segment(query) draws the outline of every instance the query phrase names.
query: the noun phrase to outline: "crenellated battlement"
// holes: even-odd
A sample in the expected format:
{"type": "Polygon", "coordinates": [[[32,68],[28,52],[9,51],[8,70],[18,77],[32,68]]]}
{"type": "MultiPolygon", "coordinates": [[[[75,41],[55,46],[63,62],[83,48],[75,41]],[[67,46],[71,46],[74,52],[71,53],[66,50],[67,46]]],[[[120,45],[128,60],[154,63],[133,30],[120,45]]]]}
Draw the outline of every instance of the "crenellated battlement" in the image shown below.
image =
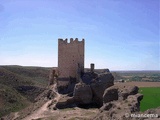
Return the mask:
{"type": "Polygon", "coordinates": [[[58,42],[62,44],[66,44],[79,43],[84,43],[85,40],[83,38],[80,42],[78,39],[79,38],[72,39],[74,38],[70,38],[70,41],[68,41],[67,37],[66,39],[62,39],[60,38],[59,37],[58,42]]]}

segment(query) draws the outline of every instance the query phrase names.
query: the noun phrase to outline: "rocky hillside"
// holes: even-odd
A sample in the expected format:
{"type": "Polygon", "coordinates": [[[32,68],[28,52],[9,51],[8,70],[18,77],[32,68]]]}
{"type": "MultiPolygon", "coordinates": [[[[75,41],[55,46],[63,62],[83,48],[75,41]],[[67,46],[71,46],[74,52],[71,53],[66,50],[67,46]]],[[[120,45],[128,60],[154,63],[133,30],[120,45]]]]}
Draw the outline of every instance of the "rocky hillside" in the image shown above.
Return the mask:
{"type": "MultiPolygon", "coordinates": [[[[0,66],[0,116],[4,116],[1,118],[4,120],[29,120],[33,119],[50,120],[54,119],[61,120],[65,119],[66,120],[76,119],[87,120],[106,120],[110,119],[121,120],[134,120],[140,118],[133,118],[129,115],[134,114],[141,114],[140,110],[140,102],[143,98],[143,95],[138,93],[139,87],[132,85],[127,85],[124,83],[118,84],[114,84],[114,80],[115,76],[120,77],[122,77],[117,74],[113,74],[107,69],[103,70],[95,70],[95,72],[91,72],[87,70],[80,79],[78,83],[76,83],[72,91],[65,94],[58,93],[57,78],[52,74],[50,74],[50,80],[49,77],[49,73],[52,73],[50,68],[33,67],[11,66],[0,66]]],[[[159,120],[160,116],[159,112],[160,108],[145,111],[143,114],[153,113],[157,114],[159,120]]],[[[68,84],[68,88],[72,87],[72,84],[68,84]]],[[[64,90],[69,90],[65,88],[64,90]]]]}
{"type": "Polygon", "coordinates": [[[48,84],[48,80],[50,68],[34,67],[13,66],[0,66],[0,117],[11,112],[14,112],[19,110],[27,106],[31,103],[33,103],[35,98],[41,93],[43,92],[48,84]]]}

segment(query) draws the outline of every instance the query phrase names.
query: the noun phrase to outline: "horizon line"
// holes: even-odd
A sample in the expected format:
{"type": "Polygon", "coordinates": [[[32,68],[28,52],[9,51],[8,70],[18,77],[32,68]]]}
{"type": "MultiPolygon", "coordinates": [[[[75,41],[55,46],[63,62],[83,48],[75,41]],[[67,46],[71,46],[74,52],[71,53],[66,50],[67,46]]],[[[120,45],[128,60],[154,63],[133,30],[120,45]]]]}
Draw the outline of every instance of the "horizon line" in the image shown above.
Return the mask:
{"type": "MultiPolygon", "coordinates": [[[[113,72],[116,71],[114,72],[119,71],[160,71],[160,70],[154,70],[156,69],[152,70],[143,70],[145,69],[141,70],[140,69],[134,70],[121,70],[123,69],[117,70],[111,70],[108,68],[98,68],[96,69],[95,67],[95,70],[101,70],[108,69],[113,72]]],[[[27,67],[36,67],[49,68],[57,68],[59,67],[47,66],[34,66],[30,65],[32,66],[28,65],[0,65],[1,66],[14,66],[27,67]]],[[[83,69],[91,69],[87,67],[86,67],[83,69]]]]}

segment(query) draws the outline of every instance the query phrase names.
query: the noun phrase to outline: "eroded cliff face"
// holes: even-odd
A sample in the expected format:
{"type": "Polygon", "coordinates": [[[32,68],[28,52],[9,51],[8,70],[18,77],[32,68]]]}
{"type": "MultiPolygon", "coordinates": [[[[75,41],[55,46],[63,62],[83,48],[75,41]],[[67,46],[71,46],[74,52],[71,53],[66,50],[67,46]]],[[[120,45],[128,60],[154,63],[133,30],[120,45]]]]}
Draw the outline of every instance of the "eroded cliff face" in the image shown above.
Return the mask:
{"type": "MultiPolygon", "coordinates": [[[[99,112],[93,117],[90,119],[101,120],[111,119],[120,120],[131,119],[133,118],[126,117],[126,114],[137,113],[140,111],[140,102],[143,98],[143,95],[138,93],[138,87],[136,86],[115,85],[109,86],[111,87],[106,87],[106,88],[103,92],[102,97],[100,93],[98,97],[97,95],[95,98],[95,93],[93,93],[91,86],[83,83],[78,83],[75,88],[74,91],[74,93],[72,97],[65,97],[61,98],[59,102],[57,103],[56,107],[60,109],[65,108],[79,106],[95,105],[99,108],[99,112]],[[97,100],[96,102],[94,101],[97,100]],[[101,104],[102,101],[102,106],[101,104]]],[[[101,85],[101,93],[103,89],[103,88],[101,85]]],[[[95,86],[95,88],[93,89],[97,90],[97,94],[98,92],[98,91],[95,86]]]]}
{"type": "Polygon", "coordinates": [[[103,95],[103,105],[100,109],[100,112],[98,113],[94,119],[97,120],[115,119],[116,120],[123,120],[132,119],[128,117],[130,116],[126,116],[126,115],[130,115],[132,113],[136,113],[140,111],[140,102],[143,98],[143,95],[138,93],[138,87],[136,86],[131,86],[119,85],[115,85],[106,89],[103,95]]]}
{"type": "Polygon", "coordinates": [[[61,98],[59,102],[57,103],[56,107],[60,109],[63,108],[79,106],[95,105],[99,110],[95,116],[89,119],[102,120],[110,119],[121,120],[128,120],[133,118],[126,116],[126,114],[137,113],[140,111],[140,102],[143,98],[143,95],[138,93],[139,88],[136,86],[127,85],[123,84],[119,85],[118,84],[114,85],[114,79],[111,73],[109,71],[107,72],[101,73],[99,74],[95,73],[91,73],[89,72],[84,74],[82,78],[82,82],[80,82],[76,84],[73,92],[73,96],[69,97],[65,97],[61,98]]]}
{"type": "Polygon", "coordinates": [[[98,107],[101,107],[103,104],[103,96],[105,89],[109,87],[114,85],[114,79],[111,73],[109,72],[105,72],[100,74],[88,72],[83,74],[81,82],[77,83],[74,88],[73,94],[70,98],[62,98],[63,100],[59,100],[64,102],[59,102],[57,103],[57,107],[60,106],[62,108],[62,105],[59,104],[61,103],[65,106],[63,108],[68,107],[68,106],[72,106],[72,104],[76,104],[77,106],[82,105],[94,104],[98,107]],[[67,103],[69,102],[67,101],[72,101],[72,102],[67,103]],[[63,99],[67,99],[65,100],[63,99]],[[70,105],[68,104],[70,103],[70,105]]]}

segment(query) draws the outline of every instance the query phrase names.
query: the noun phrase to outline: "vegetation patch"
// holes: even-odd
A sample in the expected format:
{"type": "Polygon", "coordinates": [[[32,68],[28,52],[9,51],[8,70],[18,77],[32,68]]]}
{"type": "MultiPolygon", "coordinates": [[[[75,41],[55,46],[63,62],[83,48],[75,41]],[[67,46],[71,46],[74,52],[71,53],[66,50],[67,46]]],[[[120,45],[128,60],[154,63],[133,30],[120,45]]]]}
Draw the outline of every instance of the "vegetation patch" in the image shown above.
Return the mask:
{"type": "Polygon", "coordinates": [[[28,106],[32,103],[33,103],[35,99],[39,94],[43,92],[48,84],[49,74],[51,68],[33,67],[14,66],[0,66],[0,117],[1,117],[12,112],[20,111],[28,106]]]}
{"type": "Polygon", "coordinates": [[[0,85],[0,97],[1,101],[0,101],[3,106],[0,106],[0,117],[2,117],[2,116],[7,114],[11,112],[20,111],[18,110],[25,108],[28,104],[29,106],[29,103],[25,97],[21,96],[22,95],[18,93],[15,89],[8,87],[4,85],[0,85]]]}
{"type": "Polygon", "coordinates": [[[139,93],[143,94],[144,96],[140,104],[140,109],[142,112],[152,108],[156,108],[160,106],[160,87],[143,87],[139,89],[139,93]]]}

